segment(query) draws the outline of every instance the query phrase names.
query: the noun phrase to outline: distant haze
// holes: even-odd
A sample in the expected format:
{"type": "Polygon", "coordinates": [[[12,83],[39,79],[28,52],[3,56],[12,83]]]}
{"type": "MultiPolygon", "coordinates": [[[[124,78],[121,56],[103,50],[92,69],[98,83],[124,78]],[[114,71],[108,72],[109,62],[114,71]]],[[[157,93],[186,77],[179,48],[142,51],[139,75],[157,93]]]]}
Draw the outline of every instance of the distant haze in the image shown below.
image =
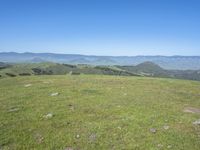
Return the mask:
{"type": "Polygon", "coordinates": [[[0,53],[0,62],[4,62],[25,63],[29,63],[50,62],[64,63],[71,64],[79,64],[100,65],[135,65],[148,61],[155,63],[166,69],[191,70],[200,70],[200,56],[130,56],[117,56],[119,57],[109,56],[82,55],[70,54],[66,54],[44,53],[18,53],[12,52],[8,53],[4,52],[5,53],[0,53]]]}

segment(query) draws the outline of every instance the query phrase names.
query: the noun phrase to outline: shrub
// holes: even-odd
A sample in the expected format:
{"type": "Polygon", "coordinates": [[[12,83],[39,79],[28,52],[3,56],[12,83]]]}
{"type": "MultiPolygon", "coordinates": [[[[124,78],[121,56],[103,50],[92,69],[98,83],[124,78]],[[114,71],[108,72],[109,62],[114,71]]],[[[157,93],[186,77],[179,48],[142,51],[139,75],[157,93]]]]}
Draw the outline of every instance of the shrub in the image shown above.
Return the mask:
{"type": "Polygon", "coordinates": [[[32,74],[28,73],[19,73],[20,76],[30,76],[32,74]]]}
{"type": "Polygon", "coordinates": [[[16,77],[16,75],[11,73],[6,73],[7,76],[12,77],[16,77]]]}

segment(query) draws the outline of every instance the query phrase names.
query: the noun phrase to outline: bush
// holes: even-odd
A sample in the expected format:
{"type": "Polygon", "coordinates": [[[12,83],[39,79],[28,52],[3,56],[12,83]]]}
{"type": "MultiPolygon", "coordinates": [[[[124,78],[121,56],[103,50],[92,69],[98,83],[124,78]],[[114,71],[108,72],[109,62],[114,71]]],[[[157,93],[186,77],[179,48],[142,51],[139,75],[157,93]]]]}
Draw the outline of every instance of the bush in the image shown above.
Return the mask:
{"type": "Polygon", "coordinates": [[[30,76],[32,74],[28,73],[21,73],[18,75],[23,76],[30,76]]]}
{"type": "Polygon", "coordinates": [[[76,65],[64,64],[63,65],[70,68],[77,68],[76,65]]]}
{"type": "Polygon", "coordinates": [[[16,77],[16,75],[11,73],[6,73],[7,76],[12,77],[16,77]]]}
{"type": "Polygon", "coordinates": [[[40,69],[41,68],[34,68],[31,70],[33,70],[35,75],[52,75],[54,73],[50,70],[48,71],[40,69]]]}

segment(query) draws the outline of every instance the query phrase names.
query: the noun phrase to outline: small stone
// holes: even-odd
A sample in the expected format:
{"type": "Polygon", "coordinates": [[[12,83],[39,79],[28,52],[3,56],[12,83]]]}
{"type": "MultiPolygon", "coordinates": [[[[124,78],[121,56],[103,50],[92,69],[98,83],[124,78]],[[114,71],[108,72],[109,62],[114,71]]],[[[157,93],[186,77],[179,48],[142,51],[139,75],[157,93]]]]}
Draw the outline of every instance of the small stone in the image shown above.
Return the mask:
{"type": "Polygon", "coordinates": [[[74,111],[75,108],[74,107],[72,104],[70,104],[68,105],[70,110],[74,111]]]}
{"type": "Polygon", "coordinates": [[[195,121],[194,120],[193,125],[200,125],[200,119],[195,121]]]}
{"type": "Polygon", "coordinates": [[[24,85],[24,87],[29,87],[33,85],[31,84],[28,84],[24,85]]]}
{"type": "Polygon", "coordinates": [[[49,119],[53,117],[53,114],[52,113],[48,113],[48,114],[44,116],[44,118],[49,119]]]}
{"type": "Polygon", "coordinates": [[[60,93],[55,92],[57,93],[52,93],[51,96],[56,96],[60,93]]]}
{"type": "Polygon", "coordinates": [[[161,148],[162,147],[164,146],[161,144],[156,145],[161,148]]]}
{"type": "Polygon", "coordinates": [[[63,150],[73,150],[73,148],[71,147],[67,147],[63,150]]]}
{"type": "Polygon", "coordinates": [[[89,136],[89,140],[92,142],[96,140],[96,134],[92,134],[89,136]]]}
{"type": "Polygon", "coordinates": [[[166,125],[162,127],[165,129],[166,130],[170,129],[169,128],[169,126],[166,125]]]}
{"type": "Polygon", "coordinates": [[[37,133],[35,136],[35,138],[38,144],[41,144],[43,142],[44,138],[41,134],[37,133]]]}
{"type": "Polygon", "coordinates": [[[120,126],[116,128],[120,129],[118,130],[121,130],[121,127],[120,126]]]}
{"type": "Polygon", "coordinates": [[[19,108],[12,108],[7,111],[9,112],[15,112],[19,111],[19,108]]]}
{"type": "Polygon", "coordinates": [[[155,133],[156,133],[157,130],[155,128],[151,128],[150,131],[150,132],[155,133]]]}
{"type": "Polygon", "coordinates": [[[169,149],[173,147],[170,145],[167,146],[168,150],[169,149]]]}

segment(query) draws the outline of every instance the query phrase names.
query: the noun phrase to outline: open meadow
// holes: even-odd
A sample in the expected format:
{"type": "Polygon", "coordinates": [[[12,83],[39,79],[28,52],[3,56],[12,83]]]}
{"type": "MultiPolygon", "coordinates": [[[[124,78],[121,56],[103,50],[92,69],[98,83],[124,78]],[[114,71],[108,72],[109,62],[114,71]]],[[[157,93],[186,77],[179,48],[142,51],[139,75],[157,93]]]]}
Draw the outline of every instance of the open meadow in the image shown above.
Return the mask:
{"type": "Polygon", "coordinates": [[[0,150],[28,150],[32,149],[41,150],[87,150],[91,149],[100,150],[131,150],[135,149],[142,150],[157,150],[161,149],[182,150],[200,150],[200,144],[200,116],[200,82],[196,81],[168,79],[141,77],[126,77],[99,75],[44,75],[40,76],[33,76],[6,78],[0,79],[0,150]]]}

